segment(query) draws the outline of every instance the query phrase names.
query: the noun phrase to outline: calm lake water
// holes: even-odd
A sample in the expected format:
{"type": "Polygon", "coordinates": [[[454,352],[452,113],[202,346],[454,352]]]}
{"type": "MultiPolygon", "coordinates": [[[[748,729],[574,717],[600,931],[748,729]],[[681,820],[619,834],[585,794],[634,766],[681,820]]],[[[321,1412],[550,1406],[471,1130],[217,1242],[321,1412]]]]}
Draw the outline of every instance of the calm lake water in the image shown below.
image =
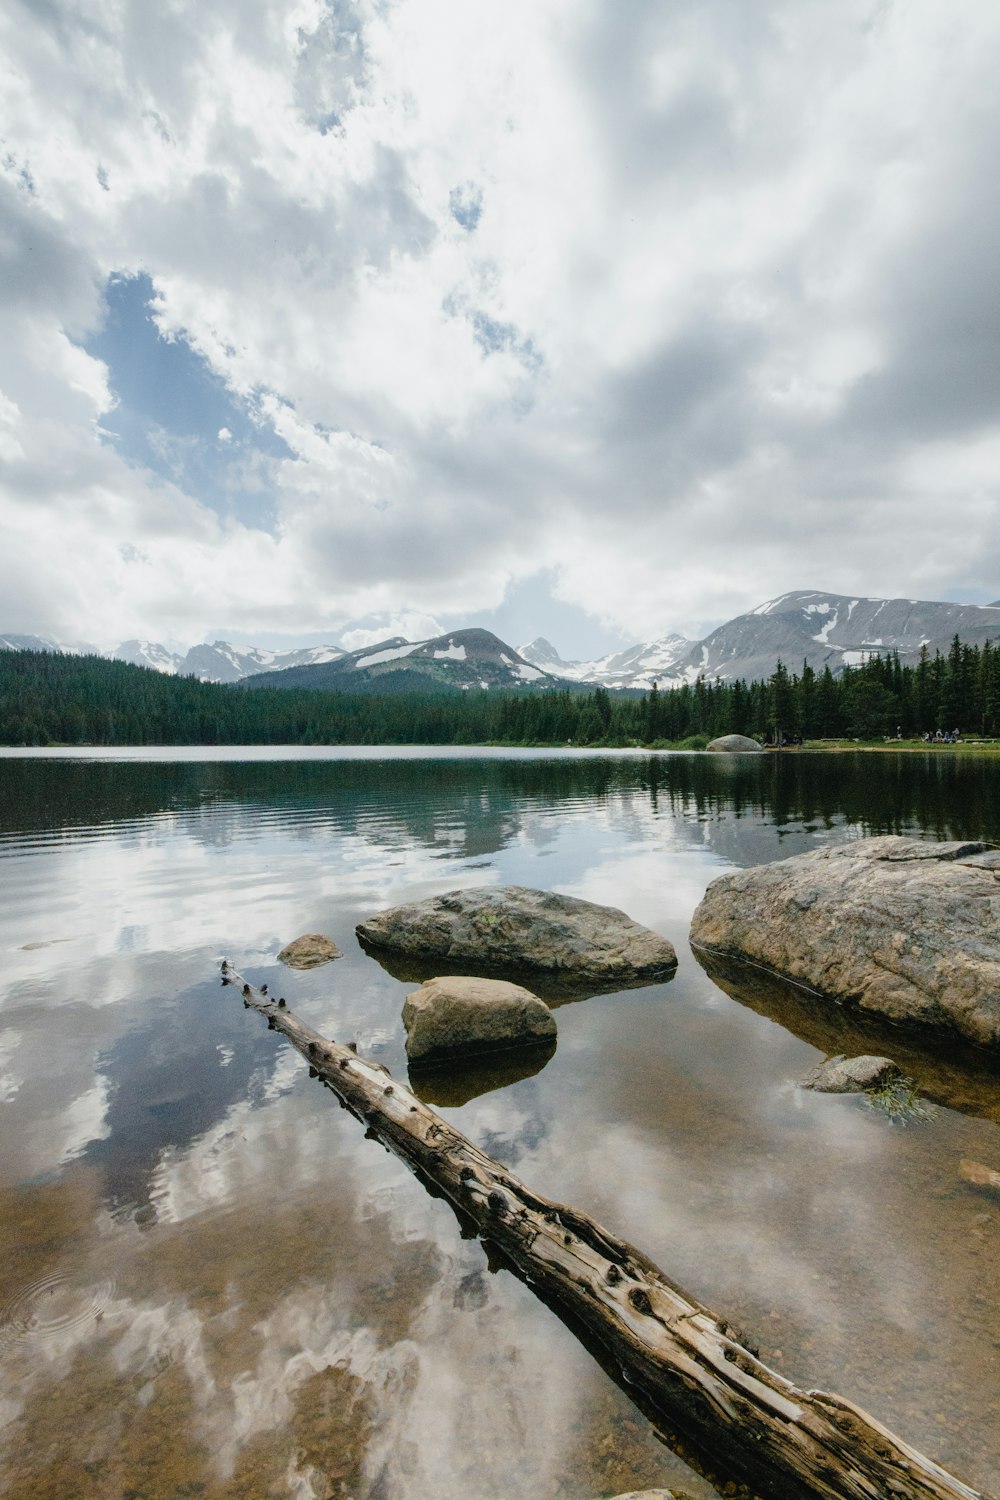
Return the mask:
{"type": "Polygon", "coordinates": [[[0,1493],[20,1497],[294,1497],[298,1500],[584,1500],[659,1484],[701,1499],[721,1490],[663,1442],[563,1324],[508,1272],[490,1273],[480,1244],[308,1076],[304,1062],[218,982],[223,955],[316,1026],[407,1076],[400,1011],[408,988],[357,947],[354,925],[383,906],[463,886],[521,882],[619,906],[675,942],[680,966],[672,982],[559,1006],[557,1050],[548,1062],[437,1081],[424,1096],[537,1190],[589,1211],[760,1343],[761,1356],[797,1382],[850,1396],[969,1483],[1000,1494],[1000,1201],[960,1179],[962,1157],[1000,1169],[1000,1085],[995,1067],[935,1061],[883,1037],[936,1106],[931,1118],[900,1127],[857,1097],[814,1095],[797,1086],[827,1052],[875,1048],[773,983],[748,990],[708,977],[687,947],[690,914],[717,873],[880,831],[1000,839],[1000,765],[944,755],[702,756],[268,749],[0,755],[0,1101],[0,1493]],[[333,966],[296,974],[275,962],[281,945],[307,930],[328,933],[345,952],[333,966]]]}

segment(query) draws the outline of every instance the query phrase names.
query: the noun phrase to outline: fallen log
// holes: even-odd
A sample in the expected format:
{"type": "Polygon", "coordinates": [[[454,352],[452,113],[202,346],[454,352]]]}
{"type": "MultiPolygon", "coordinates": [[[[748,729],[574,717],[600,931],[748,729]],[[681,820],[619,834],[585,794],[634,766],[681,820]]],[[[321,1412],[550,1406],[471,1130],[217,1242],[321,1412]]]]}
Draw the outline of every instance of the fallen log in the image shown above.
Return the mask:
{"type": "Polygon", "coordinates": [[[713,1468],[779,1500],[989,1500],[926,1458],[853,1403],[835,1394],[799,1388],[760,1361],[738,1332],[686,1293],[636,1248],[605,1230],[586,1214],[535,1194],[500,1163],[485,1154],[378,1064],[319,1034],[223,962],[223,983],[239,987],[245,1006],[261,1013],[307,1059],[310,1069],[375,1136],[411,1166],[430,1190],[447,1198],[465,1225],[471,1224],[540,1297],[586,1331],[586,1342],[598,1345],[646,1414],[661,1425],[678,1430],[710,1457],[713,1468]]]}

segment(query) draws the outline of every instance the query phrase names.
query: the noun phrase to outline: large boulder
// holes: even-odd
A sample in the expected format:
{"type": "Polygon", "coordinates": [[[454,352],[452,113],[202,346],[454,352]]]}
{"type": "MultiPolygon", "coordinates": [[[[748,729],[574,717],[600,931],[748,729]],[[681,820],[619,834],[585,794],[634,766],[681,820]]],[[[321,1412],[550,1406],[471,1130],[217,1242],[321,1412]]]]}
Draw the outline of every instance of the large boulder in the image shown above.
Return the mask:
{"type": "Polygon", "coordinates": [[[501,980],[464,976],[431,978],[406,998],[403,1009],[407,1055],[411,1063],[435,1063],[466,1055],[495,1051],[501,1049],[551,1043],[556,1033],[556,1022],[546,1003],[523,987],[501,980]]]}
{"type": "Polygon", "coordinates": [[[817,850],[765,866],[730,873],[711,883],[692,920],[691,941],[696,947],[762,964],[814,992],[895,1022],[962,1039],[979,1047],[1000,1049],[1000,849],[978,842],[932,842],[900,837],[880,837],[817,850]]]}
{"type": "Polygon", "coordinates": [[[542,890],[510,886],[460,890],[380,912],[356,928],[358,937],[370,948],[453,962],[472,960],[476,968],[556,975],[606,985],[611,980],[625,984],[668,977],[676,966],[676,953],[668,940],[641,926],[619,910],[542,890]]]}
{"type": "Polygon", "coordinates": [[[761,744],[756,740],[740,734],[730,734],[713,739],[707,746],[707,750],[711,752],[730,753],[741,752],[764,753],[761,744]]]}

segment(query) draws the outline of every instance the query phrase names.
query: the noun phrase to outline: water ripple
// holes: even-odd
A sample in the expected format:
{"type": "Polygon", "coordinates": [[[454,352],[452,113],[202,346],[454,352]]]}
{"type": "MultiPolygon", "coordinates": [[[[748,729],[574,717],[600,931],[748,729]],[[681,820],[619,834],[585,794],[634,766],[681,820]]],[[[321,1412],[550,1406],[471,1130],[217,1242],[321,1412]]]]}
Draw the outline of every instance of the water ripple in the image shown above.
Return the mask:
{"type": "Polygon", "coordinates": [[[42,1342],[98,1321],[115,1294],[116,1284],[113,1277],[103,1278],[96,1282],[85,1281],[70,1273],[51,1273],[31,1283],[0,1308],[0,1345],[25,1341],[42,1342]]]}

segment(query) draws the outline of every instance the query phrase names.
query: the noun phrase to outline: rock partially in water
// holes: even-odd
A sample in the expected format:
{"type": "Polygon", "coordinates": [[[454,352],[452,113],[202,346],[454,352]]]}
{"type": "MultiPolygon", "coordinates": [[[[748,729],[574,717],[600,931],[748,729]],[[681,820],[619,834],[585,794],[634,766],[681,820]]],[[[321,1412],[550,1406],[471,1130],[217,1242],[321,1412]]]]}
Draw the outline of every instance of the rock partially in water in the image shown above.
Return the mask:
{"type": "Polygon", "coordinates": [[[553,1043],[557,1025],[546,1003],[526,989],[504,981],[462,976],[432,978],[407,997],[403,1009],[403,1021],[407,1032],[406,1049],[410,1063],[432,1064],[503,1049],[553,1043]]]}
{"type": "Polygon", "coordinates": [[[940,1036],[953,1036],[982,1048],[1000,1049],[1000,850],[984,843],[930,842],[900,837],[879,837],[813,851],[765,866],[733,872],[712,882],[693,917],[690,940],[698,947],[762,964],[813,990],[817,1003],[831,999],[940,1036]]]}
{"type": "Polygon", "coordinates": [[[902,1076],[900,1067],[890,1058],[869,1054],[853,1057],[834,1056],[821,1064],[803,1086],[814,1091],[828,1093],[847,1093],[864,1092],[878,1088],[902,1076]]]}
{"type": "Polygon", "coordinates": [[[310,933],[302,935],[285,946],[278,955],[278,959],[293,968],[305,970],[314,968],[332,961],[342,956],[341,951],[331,939],[321,934],[310,933]]]}
{"type": "Polygon", "coordinates": [[[639,924],[617,909],[541,890],[512,886],[461,890],[383,911],[356,927],[358,938],[374,949],[456,961],[471,960],[478,969],[547,973],[605,985],[620,980],[622,985],[670,977],[677,964],[674,948],[666,939],[639,924]]]}
{"type": "Polygon", "coordinates": [[[709,752],[732,753],[763,753],[763,748],[759,742],[749,737],[738,734],[730,734],[714,738],[706,747],[709,752]]]}

